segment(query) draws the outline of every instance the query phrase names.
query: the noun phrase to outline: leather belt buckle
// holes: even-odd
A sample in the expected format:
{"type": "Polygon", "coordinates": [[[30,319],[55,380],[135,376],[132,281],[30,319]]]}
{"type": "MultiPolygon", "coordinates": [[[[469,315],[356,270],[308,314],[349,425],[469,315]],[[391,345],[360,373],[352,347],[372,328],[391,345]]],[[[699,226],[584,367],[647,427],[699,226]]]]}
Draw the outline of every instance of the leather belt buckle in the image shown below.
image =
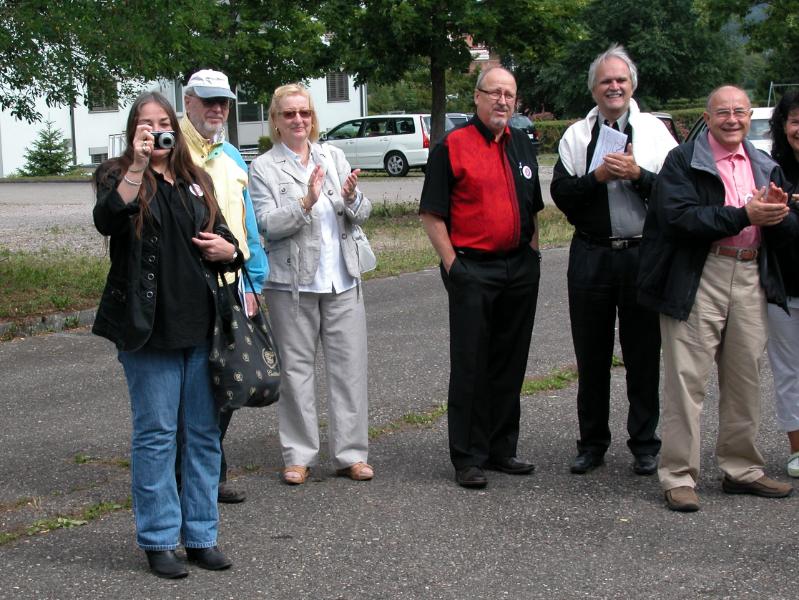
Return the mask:
{"type": "Polygon", "coordinates": [[[758,256],[759,250],[756,248],[740,248],[717,245],[713,245],[710,252],[718,256],[724,256],[732,258],[739,261],[750,261],[755,260],[758,256]]]}
{"type": "Polygon", "coordinates": [[[740,261],[747,261],[754,260],[757,256],[757,249],[739,248],[736,253],[736,259],[740,261]]]}
{"type": "Polygon", "coordinates": [[[629,240],[619,239],[611,239],[610,242],[611,248],[615,250],[627,249],[629,246],[629,240]]]}

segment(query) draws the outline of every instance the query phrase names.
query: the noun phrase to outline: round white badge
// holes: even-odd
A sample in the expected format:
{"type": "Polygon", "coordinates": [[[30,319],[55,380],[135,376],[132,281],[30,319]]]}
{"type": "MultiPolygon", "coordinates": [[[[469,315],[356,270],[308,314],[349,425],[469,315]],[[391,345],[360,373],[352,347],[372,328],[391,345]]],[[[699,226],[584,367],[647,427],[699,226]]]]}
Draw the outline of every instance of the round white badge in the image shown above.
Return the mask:
{"type": "Polygon", "coordinates": [[[199,197],[203,197],[204,195],[202,188],[196,183],[192,183],[189,187],[190,192],[196,196],[199,197]]]}
{"type": "Polygon", "coordinates": [[[532,178],[532,171],[530,167],[526,165],[522,167],[522,173],[524,177],[528,180],[532,178]]]}

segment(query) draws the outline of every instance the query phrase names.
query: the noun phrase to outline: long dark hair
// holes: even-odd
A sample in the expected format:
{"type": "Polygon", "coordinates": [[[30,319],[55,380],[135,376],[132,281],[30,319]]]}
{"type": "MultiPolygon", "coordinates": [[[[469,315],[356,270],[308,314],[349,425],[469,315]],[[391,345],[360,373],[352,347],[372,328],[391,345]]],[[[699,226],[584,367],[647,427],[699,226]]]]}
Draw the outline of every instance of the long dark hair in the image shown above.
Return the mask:
{"type": "MultiPolygon", "coordinates": [[[[215,198],[212,180],[204,171],[193,162],[186,140],[178,124],[178,117],[168,100],[160,93],[152,91],[140,94],[131,107],[126,124],[126,150],[120,157],[108,160],[99,167],[95,173],[95,187],[116,187],[122,175],[133,162],[134,157],[133,142],[142,106],[149,103],[156,103],[164,110],[169,118],[171,127],[175,133],[175,144],[168,156],[169,169],[175,178],[185,182],[198,184],[203,191],[202,200],[207,206],[209,217],[207,223],[201,225],[205,231],[212,231],[219,209],[215,198]]],[[[149,205],[156,192],[157,184],[151,169],[147,168],[142,174],[142,184],[138,192],[139,213],[135,218],[137,236],[141,236],[143,222],[150,217],[149,205]]]]}
{"type": "Polygon", "coordinates": [[[786,173],[799,173],[799,164],[793,149],[788,142],[785,127],[789,114],[794,110],[799,109],[799,91],[790,91],[785,93],[780,101],[774,109],[770,122],[772,145],[771,153],[773,157],[786,173]]]}

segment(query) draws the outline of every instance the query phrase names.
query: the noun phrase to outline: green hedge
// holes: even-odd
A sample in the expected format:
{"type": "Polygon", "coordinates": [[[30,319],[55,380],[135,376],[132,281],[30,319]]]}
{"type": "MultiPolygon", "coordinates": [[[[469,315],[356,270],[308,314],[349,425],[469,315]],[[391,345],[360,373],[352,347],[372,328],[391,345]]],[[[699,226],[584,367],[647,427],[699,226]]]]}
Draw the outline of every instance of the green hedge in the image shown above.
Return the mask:
{"type": "Polygon", "coordinates": [[[580,119],[570,119],[571,120],[536,121],[535,124],[539,137],[539,153],[557,153],[559,141],[566,129],[572,124],[580,119]]]}
{"type": "Polygon", "coordinates": [[[683,139],[684,139],[696,121],[702,117],[704,111],[704,107],[700,107],[696,108],[682,109],[679,110],[669,111],[683,139]]]}

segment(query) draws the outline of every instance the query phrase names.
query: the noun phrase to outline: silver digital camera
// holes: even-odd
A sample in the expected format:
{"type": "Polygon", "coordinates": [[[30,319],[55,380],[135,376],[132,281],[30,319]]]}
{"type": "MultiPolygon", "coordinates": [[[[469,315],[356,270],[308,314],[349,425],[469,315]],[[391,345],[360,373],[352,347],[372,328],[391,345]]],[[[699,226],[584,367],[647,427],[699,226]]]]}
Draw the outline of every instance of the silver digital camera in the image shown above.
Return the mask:
{"type": "Polygon", "coordinates": [[[170,149],[174,147],[176,142],[175,132],[170,130],[171,131],[152,131],[151,134],[154,139],[154,149],[170,149]]]}

